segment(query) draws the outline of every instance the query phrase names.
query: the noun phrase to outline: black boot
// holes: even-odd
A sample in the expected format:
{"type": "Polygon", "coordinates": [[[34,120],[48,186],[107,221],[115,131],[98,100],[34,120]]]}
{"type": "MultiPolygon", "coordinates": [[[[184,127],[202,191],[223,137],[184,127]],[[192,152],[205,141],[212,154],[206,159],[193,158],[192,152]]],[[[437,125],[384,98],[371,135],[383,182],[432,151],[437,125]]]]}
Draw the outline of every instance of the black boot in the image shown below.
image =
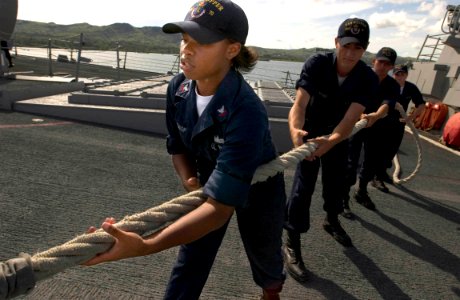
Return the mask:
{"type": "Polygon", "coordinates": [[[375,205],[369,196],[367,192],[368,191],[363,189],[359,189],[355,192],[354,196],[355,200],[366,208],[373,211],[377,210],[375,205]]]}
{"type": "Polygon", "coordinates": [[[308,280],[308,275],[301,255],[300,242],[300,234],[292,231],[287,230],[287,238],[286,243],[283,249],[285,261],[285,265],[288,273],[296,280],[300,282],[304,282],[308,280]]]}
{"type": "Polygon", "coordinates": [[[351,239],[342,227],[337,217],[338,216],[334,214],[330,215],[328,213],[328,215],[325,219],[323,225],[324,230],[330,234],[335,240],[341,244],[346,247],[351,247],[352,243],[351,239]]]}
{"type": "Polygon", "coordinates": [[[343,212],[341,212],[341,215],[346,218],[349,219],[353,219],[354,217],[354,216],[350,208],[349,202],[350,198],[349,198],[348,194],[344,196],[343,203],[343,212]]]}

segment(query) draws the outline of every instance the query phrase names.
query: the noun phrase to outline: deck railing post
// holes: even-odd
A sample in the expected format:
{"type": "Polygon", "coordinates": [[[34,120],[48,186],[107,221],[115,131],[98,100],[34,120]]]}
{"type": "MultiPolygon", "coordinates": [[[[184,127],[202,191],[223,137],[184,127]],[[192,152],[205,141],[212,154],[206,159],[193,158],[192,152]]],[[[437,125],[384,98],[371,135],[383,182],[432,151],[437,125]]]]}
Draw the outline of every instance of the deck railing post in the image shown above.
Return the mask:
{"type": "Polygon", "coordinates": [[[75,81],[78,82],[79,78],[79,74],[80,66],[81,55],[83,43],[83,33],[80,33],[80,37],[79,41],[78,50],[77,56],[76,67],[75,81]]]}
{"type": "Polygon", "coordinates": [[[53,76],[52,67],[52,52],[51,39],[48,39],[48,56],[49,60],[48,65],[49,67],[48,72],[49,70],[48,74],[49,76],[53,76]]]}
{"type": "Polygon", "coordinates": [[[119,51],[120,45],[118,41],[117,44],[116,51],[117,67],[117,80],[120,81],[120,58],[119,51]]]}

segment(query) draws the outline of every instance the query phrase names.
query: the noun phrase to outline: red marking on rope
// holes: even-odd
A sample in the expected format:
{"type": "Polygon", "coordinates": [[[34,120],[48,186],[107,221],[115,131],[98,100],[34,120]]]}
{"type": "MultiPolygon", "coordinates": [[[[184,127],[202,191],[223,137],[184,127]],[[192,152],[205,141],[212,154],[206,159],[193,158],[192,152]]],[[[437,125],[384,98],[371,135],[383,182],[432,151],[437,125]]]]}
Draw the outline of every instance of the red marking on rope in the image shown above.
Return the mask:
{"type": "Polygon", "coordinates": [[[52,123],[46,123],[28,124],[7,124],[1,125],[0,123],[0,129],[22,128],[37,127],[42,127],[57,126],[64,125],[73,124],[73,122],[56,122],[52,123]]]}

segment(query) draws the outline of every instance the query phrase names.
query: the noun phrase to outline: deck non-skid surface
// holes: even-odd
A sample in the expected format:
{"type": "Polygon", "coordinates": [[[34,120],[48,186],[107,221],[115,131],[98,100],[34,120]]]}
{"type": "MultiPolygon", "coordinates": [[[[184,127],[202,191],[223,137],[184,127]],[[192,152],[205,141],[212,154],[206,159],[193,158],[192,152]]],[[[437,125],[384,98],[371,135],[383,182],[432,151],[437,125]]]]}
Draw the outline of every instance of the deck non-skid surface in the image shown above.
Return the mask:
{"type": "MultiPolygon", "coordinates": [[[[185,193],[176,176],[165,148],[165,137],[21,113],[0,111],[0,260],[4,261],[17,256],[19,252],[35,253],[63,243],[84,232],[89,225],[98,225],[107,215],[118,218],[145,210],[185,193]]],[[[460,217],[460,157],[423,141],[424,165],[414,180],[401,187],[390,186],[390,194],[384,194],[370,187],[370,195],[375,201],[378,211],[372,212],[353,202],[352,209],[356,215],[356,220],[342,219],[342,224],[352,238],[355,247],[346,249],[333,240],[321,227],[323,219],[320,176],[312,206],[310,231],[302,236],[303,256],[312,280],[301,285],[288,276],[281,299],[460,299],[460,249],[459,245],[460,217]]],[[[161,299],[178,249],[171,249],[155,255],[105,264],[89,268],[74,267],[38,283],[36,289],[21,299],[161,299]]],[[[260,291],[253,281],[235,221],[232,220],[201,299],[258,299],[260,291]]],[[[400,153],[402,167],[406,174],[415,166],[416,150],[411,135],[406,134],[400,153]]],[[[289,193],[292,181],[293,170],[286,170],[286,186],[289,193]]]]}

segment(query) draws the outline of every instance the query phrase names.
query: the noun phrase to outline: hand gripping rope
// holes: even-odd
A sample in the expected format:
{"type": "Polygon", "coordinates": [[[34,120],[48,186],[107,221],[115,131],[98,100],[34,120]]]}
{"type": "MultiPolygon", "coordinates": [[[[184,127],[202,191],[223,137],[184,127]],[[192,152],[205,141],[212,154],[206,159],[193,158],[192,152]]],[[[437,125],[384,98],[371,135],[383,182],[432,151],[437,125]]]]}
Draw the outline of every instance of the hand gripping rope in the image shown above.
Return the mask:
{"type": "MultiPolygon", "coordinates": [[[[20,290],[24,293],[33,288],[35,281],[44,280],[65,269],[85,262],[98,254],[106,251],[111,248],[114,242],[114,238],[99,228],[95,233],[81,235],[63,244],[39,253],[27,258],[33,274],[32,288],[20,290]]],[[[158,230],[201,205],[207,199],[201,189],[175,198],[160,205],[124,218],[114,225],[123,230],[133,232],[143,236],[158,230]]],[[[259,166],[253,177],[252,184],[263,181],[290,167],[293,167],[316,150],[317,144],[313,142],[308,142],[303,145],[290,151],[263,165],[259,166]]],[[[0,300],[7,299],[18,294],[11,291],[2,292],[2,288],[8,288],[7,279],[2,278],[0,273],[0,300]]],[[[367,126],[367,122],[365,118],[356,123],[350,136],[367,126]]],[[[401,183],[406,182],[415,176],[415,171],[409,177],[401,180],[398,179],[394,182],[401,183]]],[[[412,131],[416,137],[416,130],[411,127],[412,131]]],[[[9,282],[10,289],[16,287],[9,282]]],[[[399,175],[400,168],[398,163],[397,171],[399,175]]],[[[419,142],[416,138],[419,151],[420,152],[419,142]]],[[[422,157],[419,153],[419,163],[422,157]]],[[[15,259],[7,261],[6,265],[15,259]]],[[[24,257],[28,255],[20,254],[24,257]]]]}

